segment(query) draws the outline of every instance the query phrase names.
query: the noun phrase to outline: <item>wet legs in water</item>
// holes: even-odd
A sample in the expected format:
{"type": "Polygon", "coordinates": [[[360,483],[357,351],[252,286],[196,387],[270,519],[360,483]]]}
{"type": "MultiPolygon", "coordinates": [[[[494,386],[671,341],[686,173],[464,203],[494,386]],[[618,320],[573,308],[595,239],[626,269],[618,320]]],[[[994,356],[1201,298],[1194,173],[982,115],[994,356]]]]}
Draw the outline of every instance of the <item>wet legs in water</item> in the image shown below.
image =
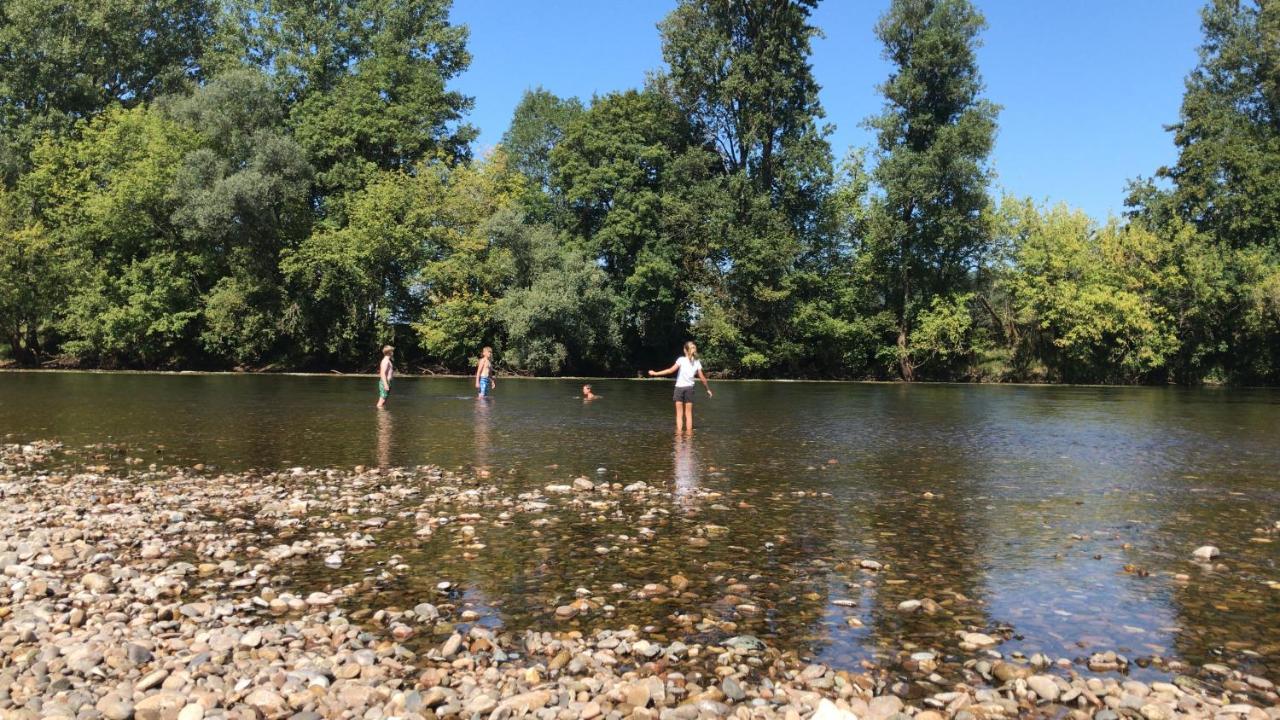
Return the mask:
{"type": "Polygon", "coordinates": [[[693,403],[675,402],[675,418],[676,432],[692,432],[693,428],[693,403]]]}

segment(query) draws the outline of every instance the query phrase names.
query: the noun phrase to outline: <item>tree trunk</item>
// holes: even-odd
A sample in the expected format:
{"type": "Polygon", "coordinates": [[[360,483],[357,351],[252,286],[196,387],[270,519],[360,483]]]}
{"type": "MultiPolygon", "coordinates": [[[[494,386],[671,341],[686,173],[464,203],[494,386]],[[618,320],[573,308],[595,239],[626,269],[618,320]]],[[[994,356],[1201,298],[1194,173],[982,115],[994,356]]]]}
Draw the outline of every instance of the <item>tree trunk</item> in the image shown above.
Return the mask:
{"type": "MultiPolygon", "coordinates": [[[[907,322],[907,312],[910,290],[910,278],[906,263],[904,262],[901,270],[902,294],[897,314],[898,336],[897,341],[900,370],[902,379],[907,382],[912,382],[914,378],[914,367],[909,354],[909,330],[907,322]]],[[[906,246],[904,242],[904,259],[906,246]]]]}
{"type": "Polygon", "coordinates": [[[914,378],[914,367],[911,361],[908,348],[907,330],[905,320],[899,323],[898,346],[899,350],[900,370],[903,382],[913,382],[914,378]]]}
{"type": "Polygon", "coordinates": [[[978,292],[977,296],[983,306],[992,318],[994,325],[1001,334],[1006,343],[1011,346],[1015,345],[1019,339],[1016,327],[1012,321],[1007,321],[992,305],[984,293],[978,292]]]}
{"type": "MultiPolygon", "coordinates": [[[[905,382],[912,382],[914,378],[914,366],[909,355],[909,332],[907,314],[910,295],[910,284],[911,280],[909,272],[910,234],[900,240],[901,288],[902,295],[898,311],[898,352],[901,376],[905,382]]],[[[914,206],[914,202],[908,202],[903,210],[904,228],[910,228],[914,206]]]]}
{"type": "Polygon", "coordinates": [[[29,366],[34,364],[37,359],[35,355],[29,347],[24,347],[22,340],[22,332],[19,330],[9,334],[9,343],[11,350],[10,354],[13,361],[19,365],[24,366],[29,366]]]}

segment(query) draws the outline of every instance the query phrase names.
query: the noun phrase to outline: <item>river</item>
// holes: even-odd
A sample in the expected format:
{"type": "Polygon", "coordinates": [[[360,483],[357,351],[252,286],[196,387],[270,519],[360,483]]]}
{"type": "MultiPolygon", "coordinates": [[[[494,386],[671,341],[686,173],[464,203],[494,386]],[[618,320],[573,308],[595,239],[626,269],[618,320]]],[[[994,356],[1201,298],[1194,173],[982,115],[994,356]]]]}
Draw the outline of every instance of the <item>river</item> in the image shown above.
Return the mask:
{"type": "Polygon", "coordinates": [[[918,647],[950,647],[962,626],[1004,633],[1003,651],[1078,659],[1098,650],[1116,650],[1135,662],[1135,674],[1150,661],[1222,662],[1275,678],[1280,667],[1280,392],[1248,390],[758,382],[713,382],[714,399],[699,391],[694,434],[686,438],[673,435],[670,381],[593,380],[597,402],[578,400],[581,381],[503,379],[489,401],[476,401],[467,379],[397,377],[388,411],[378,412],[373,377],[336,377],[8,372],[0,374],[0,436],[10,442],[49,438],[74,446],[105,444],[107,460],[133,455],[158,466],[205,464],[211,469],[437,465],[483,476],[516,492],[585,477],[622,484],[643,482],[670,490],[659,517],[573,513],[539,534],[518,522],[483,529],[487,552],[463,559],[452,544],[402,535],[392,547],[421,570],[385,592],[406,601],[445,576],[465,586],[470,603],[490,610],[488,623],[517,628],[555,622],[550,612],[580,587],[602,592],[615,583],[634,588],[679,574],[691,581],[688,595],[664,604],[620,603],[610,622],[673,628],[689,612],[724,616],[736,603],[759,606],[760,614],[743,613],[741,628],[830,664],[846,666],[918,647]],[[661,532],[643,551],[596,554],[656,522],[661,532]],[[926,597],[945,612],[903,612],[901,602],[926,597]],[[1216,564],[1196,563],[1191,553],[1204,544],[1222,549],[1216,564]],[[876,573],[860,567],[863,559],[882,565],[876,573]]]}

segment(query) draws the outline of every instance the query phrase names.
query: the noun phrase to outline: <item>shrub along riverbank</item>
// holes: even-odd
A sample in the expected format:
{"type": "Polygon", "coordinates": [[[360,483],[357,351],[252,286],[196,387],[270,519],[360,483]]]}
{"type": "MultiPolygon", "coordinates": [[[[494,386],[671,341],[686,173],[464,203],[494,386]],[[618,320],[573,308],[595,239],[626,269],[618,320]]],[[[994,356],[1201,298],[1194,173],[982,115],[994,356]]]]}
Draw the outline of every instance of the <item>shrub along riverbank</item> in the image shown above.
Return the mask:
{"type": "Polygon", "coordinates": [[[100,368],[349,370],[364,368],[387,341],[413,366],[464,370],[485,344],[515,373],[620,375],[669,361],[685,338],[696,338],[709,365],[734,376],[1134,383],[1275,383],[1280,380],[1280,115],[1276,91],[1275,4],[1211,2],[1204,12],[1204,41],[1172,133],[1178,160],[1131,185],[1126,217],[1099,222],[1069,208],[989,196],[999,98],[986,99],[975,55],[985,20],[969,0],[893,0],[874,30],[893,71],[881,87],[884,105],[866,109],[876,146],[835,161],[809,60],[814,0],[679,3],[659,27],[664,66],[637,88],[581,100],[532,89],[520,103],[499,148],[476,158],[466,117],[473,101],[448,87],[470,62],[466,29],[449,23],[449,0],[350,0],[321,11],[299,0],[124,0],[110,5],[9,0],[0,11],[0,317],[4,353],[16,364],[54,362],[100,368]]]}

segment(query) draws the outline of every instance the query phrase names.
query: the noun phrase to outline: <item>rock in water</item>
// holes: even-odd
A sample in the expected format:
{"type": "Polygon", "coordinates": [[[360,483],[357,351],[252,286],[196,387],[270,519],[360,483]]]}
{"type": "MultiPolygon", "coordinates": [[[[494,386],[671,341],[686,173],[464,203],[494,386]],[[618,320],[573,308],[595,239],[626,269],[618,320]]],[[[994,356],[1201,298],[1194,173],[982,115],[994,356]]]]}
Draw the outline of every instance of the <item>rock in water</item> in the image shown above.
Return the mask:
{"type": "Polygon", "coordinates": [[[980,648],[993,647],[998,644],[996,640],[990,636],[982,633],[964,633],[962,637],[962,641],[980,648]]]}
{"type": "Polygon", "coordinates": [[[1193,552],[1193,556],[1198,560],[1204,561],[1208,561],[1219,556],[1220,552],[1216,546],[1206,545],[1198,548],[1193,552]]]}

